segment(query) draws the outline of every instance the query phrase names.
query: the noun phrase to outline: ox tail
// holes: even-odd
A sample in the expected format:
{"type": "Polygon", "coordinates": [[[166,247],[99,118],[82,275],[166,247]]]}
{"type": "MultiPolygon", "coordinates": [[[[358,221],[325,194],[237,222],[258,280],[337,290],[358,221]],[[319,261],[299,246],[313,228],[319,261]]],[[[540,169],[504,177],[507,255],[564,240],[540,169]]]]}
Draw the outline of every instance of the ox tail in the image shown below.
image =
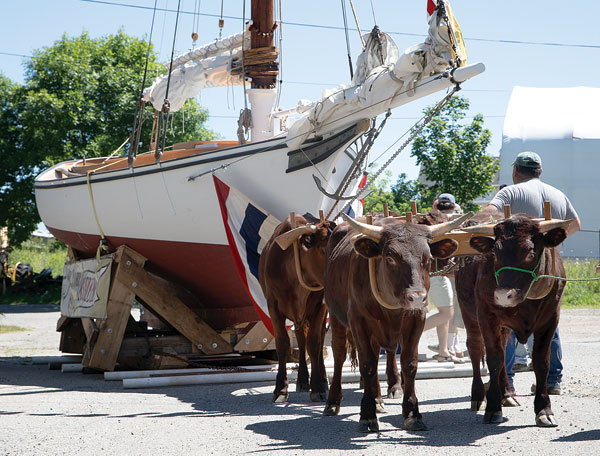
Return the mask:
{"type": "Polygon", "coordinates": [[[346,335],[348,342],[348,354],[350,358],[352,371],[353,370],[354,372],[358,366],[357,349],[351,332],[348,328],[346,331],[346,335]]]}

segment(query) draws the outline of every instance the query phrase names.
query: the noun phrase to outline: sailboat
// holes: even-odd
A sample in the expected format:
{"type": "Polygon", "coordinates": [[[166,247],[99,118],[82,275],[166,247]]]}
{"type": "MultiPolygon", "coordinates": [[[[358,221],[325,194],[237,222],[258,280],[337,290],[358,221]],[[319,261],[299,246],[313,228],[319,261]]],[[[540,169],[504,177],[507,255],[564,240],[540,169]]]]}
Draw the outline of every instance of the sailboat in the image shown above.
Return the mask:
{"type": "Polygon", "coordinates": [[[178,110],[187,98],[196,96],[199,90],[219,85],[243,85],[250,101],[251,141],[195,141],[164,147],[164,138],[156,137],[150,150],[137,154],[132,146],[127,156],[98,158],[63,162],[43,171],[35,180],[36,201],[41,218],[52,234],[84,256],[95,255],[100,244],[109,252],[125,244],[147,258],[147,267],[186,287],[196,299],[189,306],[215,329],[223,329],[242,322],[258,321],[257,312],[234,264],[213,176],[242,194],[276,219],[283,220],[290,211],[317,214],[321,210],[331,219],[343,210],[358,212],[359,182],[366,162],[367,144],[375,129],[374,119],[381,114],[427,95],[453,87],[483,72],[484,64],[466,65],[466,54],[458,26],[447,1],[439,0],[429,12],[427,41],[400,52],[389,35],[375,29],[364,37],[364,49],[358,58],[352,81],[324,93],[322,99],[311,103],[303,102],[288,110],[274,110],[277,76],[277,50],[273,41],[273,31],[277,25],[273,16],[273,0],[253,0],[251,21],[241,33],[192,50],[168,63],[169,72],[155,81],[143,94],[143,103],[151,104],[158,113],[158,120],[178,110]],[[286,123],[293,114],[299,117],[287,128],[286,123]]]}

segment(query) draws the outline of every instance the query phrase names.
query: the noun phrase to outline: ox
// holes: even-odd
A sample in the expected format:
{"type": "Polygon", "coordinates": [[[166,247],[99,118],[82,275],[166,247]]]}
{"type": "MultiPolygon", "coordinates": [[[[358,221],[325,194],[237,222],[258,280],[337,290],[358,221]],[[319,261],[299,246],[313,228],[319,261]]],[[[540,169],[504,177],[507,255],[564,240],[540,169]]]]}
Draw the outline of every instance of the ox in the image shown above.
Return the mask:
{"type": "MultiPolygon", "coordinates": [[[[324,415],[338,415],[342,398],[341,373],[347,350],[346,328],[350,329],[358,353],[359,369],[364,385],[359,424],[359,432],[377,431],[376,400],[379,394],[377,371],[380,348],[391,351],[401,344],[401,367],[404,393],[403,414],[406,428],[410,430],[426,430],[419,411],[414,385],[417,368],[418,344],[424,325],[430,267],[433,258],[447,258],[457,249],[457,242],[446,238],[430,245],[429,240],[456,227],[473,213],[469,213],[456,221],[430,226],[407,223],[391,218],[378,219],[373,226],[350,219],[334,229],[327,248],[327,263],[325,273],[325,297],[330,316],[334,362],[334,373],[324,415]]],[[[388,384],[400,388],[399,373],[391,371],[388,361],[388,384]]]]}
{"type": "Polygon", "coordinates": [[[278,226],[262,251],[259,263],[259,276],[260,284],[267,301],[269,313],[273,325],[279,364],[275,389],[273,393],[273,402],[282,403],[288,401],[288,384],[286,365],[290,350],[290,342],[286,329],[286,318],[294,323],[299,352],[299,368],[296,391],[311,391],[310,398],[314,401],[325,401],[327,386],[327,381],[323,357],[323,346],[325,334],[326,307],[323,301],[323,279],[325,264],[325,250],[330,234],[335,226],[334,222],[326,221],[318,222],[315,218],[308,221],[305,217],[296,216],[299,227],[292,226],[289,216],[278,226]],[[312,367],[310,381],[306,360],[306,347],[308,351],[312,367]],[[294,249],[288,249],[289,245],[294,245],[294,249]]]}
{"type": "Polygon", "coordinates": [[[484,254],[470,258],[456,273],[456,286],[459,303],[467,332],[467,345],[473,368],[472,396],[471,409],[478,410],[484,403],[484,388],[479,367],[485,347],[490,380],[483,423],[502,423],[502,402],[513,393],[509,390],[505,366],[505,350],[508,336],[513,329],[519,342],[525,343],[530,334],[534,333],[534,344],[532,358],[536,379],[536,389],[534,403],[537,427],[557,426],[546,389],[546,382],[549,369],[550,344],[559,321],[560,305],[564,287],[564,281],[547,278],[537,279],[540,275],[566,276],[560,254],[554,250],[566,237],[565,229],[571,221],[536,221],[525,215],[519,214],[495,225],[472,226],[463,229],[486,236],[474,236],[470,240],[471,247],[484,254]]]}

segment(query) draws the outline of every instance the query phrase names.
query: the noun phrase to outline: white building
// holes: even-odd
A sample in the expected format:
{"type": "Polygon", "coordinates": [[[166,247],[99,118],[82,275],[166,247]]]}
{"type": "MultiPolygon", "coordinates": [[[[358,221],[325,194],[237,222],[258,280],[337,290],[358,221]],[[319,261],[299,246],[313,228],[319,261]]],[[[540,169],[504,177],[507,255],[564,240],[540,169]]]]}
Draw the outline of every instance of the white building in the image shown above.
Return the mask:
{"type": "Polygon", "coordinates": [[[537,153],[542,157],[543,181],[563,191],[569,198],[581,218],[582,231],[573,235],[561,245],[561,251],[564,256],[585,257],[596,257],[600,256],[600,174],[600,88],[579,87],[569,88],[533,88],[516,86],[513,90],[506,113],[500,157],[500,184],[512,184],[512,165],[518,152],[529,150],[537,153]]]}

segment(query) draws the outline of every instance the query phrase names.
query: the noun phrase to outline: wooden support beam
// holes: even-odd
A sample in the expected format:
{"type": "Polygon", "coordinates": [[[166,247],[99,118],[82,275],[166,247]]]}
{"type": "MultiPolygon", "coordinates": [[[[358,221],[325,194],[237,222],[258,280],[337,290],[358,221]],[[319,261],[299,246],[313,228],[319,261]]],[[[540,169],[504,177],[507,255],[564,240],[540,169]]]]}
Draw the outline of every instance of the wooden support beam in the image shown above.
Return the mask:
{"type": "Polygon", "coordinates": [[[146,258],[125,246],[120,246],[115,259],[117,267],[113,269],[113,276],[107,304],[107,319],[100,323],[98,335],[96,342],[91,348],[90,358],[87,367],[107,371],[114,370],[127,323],[136,294],[119,279],[123,272],[134,267],[142,268],[146,258]]]}
{"type": "Polygon", "coordinates": [[[119,271],[115,278],[115,282],[126,289],[132,294],[140,297],[148,307],[167,321],[178,331],[191,341],[200,350],[206,354],[218,354],[229,353],[233,352],[233,347],[184,303],[180,298],[185,293],[179,287],[145,270],[141,265],[137,264],[132,260],[130,261],[124,256],[119,266],[119,271]]]}
{"type": "Polygon", "coordinates": [[[61,326],[61,335],[59,347],[59,350],[64,353],[70,353],[83,354],[85,349],[86,338],[80,319],[67,318],[65,323],[61,326]]]}
{"type": "Polygon", "coordinates": [[[275,339],[262,322],[256,322],[252,327],[234,348],[238,352],[252,352],[275,349],[275,339]]]}

